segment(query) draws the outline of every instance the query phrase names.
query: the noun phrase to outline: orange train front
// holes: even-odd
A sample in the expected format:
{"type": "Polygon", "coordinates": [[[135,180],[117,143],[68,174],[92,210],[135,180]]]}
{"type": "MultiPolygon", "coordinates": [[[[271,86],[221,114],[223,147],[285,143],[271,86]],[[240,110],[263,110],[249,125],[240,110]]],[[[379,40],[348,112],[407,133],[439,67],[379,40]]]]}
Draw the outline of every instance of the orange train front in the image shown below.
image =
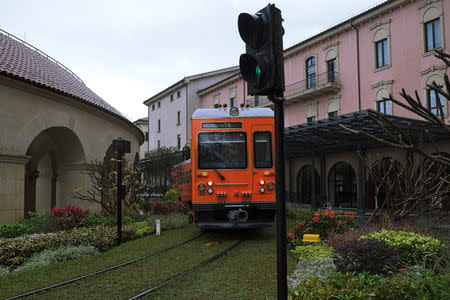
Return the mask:
{"type": "Polygon", "coordinates": [[[241,108],[233,107],[229,109],[197,109],[192,116],[191,125],[192,133],[191,137],[192,197],[192,207],[194,218],[200,228],[255,228],[273,225],[276,207],[274,153],[274,118],[273,111],[268,108],[241,108]]]}

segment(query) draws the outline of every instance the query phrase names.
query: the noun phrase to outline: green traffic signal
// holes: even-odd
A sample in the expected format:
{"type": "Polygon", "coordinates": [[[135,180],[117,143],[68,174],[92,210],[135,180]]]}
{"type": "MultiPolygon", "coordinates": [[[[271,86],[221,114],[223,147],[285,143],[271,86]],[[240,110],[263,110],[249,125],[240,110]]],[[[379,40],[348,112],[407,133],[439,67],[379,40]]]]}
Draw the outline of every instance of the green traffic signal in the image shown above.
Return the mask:
{"type": "Polygon", "coordinates": [[[256,78],[257,76],[256,81],[256,83],[259,84],[260,82],[261,72],[261,70],[258,64],[256,67],[256,78]]]}

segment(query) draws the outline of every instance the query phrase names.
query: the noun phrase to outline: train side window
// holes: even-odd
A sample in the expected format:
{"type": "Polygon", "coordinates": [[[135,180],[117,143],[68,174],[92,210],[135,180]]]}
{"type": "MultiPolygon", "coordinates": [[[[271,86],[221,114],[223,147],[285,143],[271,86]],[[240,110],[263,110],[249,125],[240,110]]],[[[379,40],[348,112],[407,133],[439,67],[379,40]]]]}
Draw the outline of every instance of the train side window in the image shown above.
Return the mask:
{"type": "Polygon", "coordinates": [[[272,141],[271,132],[254,132],[253,136],[254,150],[254,164],[255,168],[272,168],[273,164],[272,157],[272,141]]]}

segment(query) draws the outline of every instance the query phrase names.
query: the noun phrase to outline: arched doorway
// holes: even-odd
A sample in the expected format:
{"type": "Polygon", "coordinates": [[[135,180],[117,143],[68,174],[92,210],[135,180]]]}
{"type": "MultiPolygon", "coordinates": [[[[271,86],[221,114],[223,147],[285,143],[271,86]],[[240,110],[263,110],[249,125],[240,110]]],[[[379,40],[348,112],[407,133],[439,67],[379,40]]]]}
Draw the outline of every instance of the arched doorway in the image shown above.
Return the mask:
{"type": "Polygon", "coordinates": [[[24,205],[24,213],[30,212],[49,213],[52,207],[56,205],[67,205],[71,198],[71,192],[81,184],[80,173],[82,169],[81,166],[85,161],[85,156],[83,148],[78,138],[73,131],[64,127],[52,127],[43,131],[36,136],[31,143],[26,152],[30,159],[26,165],[24,205]]]}
{"type": "Polygon", "coordinates": [[[304,204],[311,204],[313,197],[313,175],[314,177],[314,187],[316,199],[320,194],[320,177],[317,171],[313,167],[312,165],[304,165],[299,171],[297,175],[297,202],[304,204]]]}
{"type": "Polygon", "coordinates": [[[330,170],[328,176],[328,192],[329,200],[333,206],[338,207],[357,208],[357,193],[356,176],[353,167],[349,164],[345,162],[339,162],[334,164],[330,170]]]}

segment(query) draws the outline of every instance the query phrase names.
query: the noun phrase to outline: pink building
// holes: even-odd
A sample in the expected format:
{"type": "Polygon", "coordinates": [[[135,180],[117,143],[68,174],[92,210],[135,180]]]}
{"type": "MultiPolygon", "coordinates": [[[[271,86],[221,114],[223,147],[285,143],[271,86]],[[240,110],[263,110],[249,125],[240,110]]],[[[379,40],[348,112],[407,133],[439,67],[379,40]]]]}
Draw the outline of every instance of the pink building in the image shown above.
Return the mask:
{"type": "MultiPolygon", "coordinates": [[[[444,63],[433,55],[433,49],[442,49],[447,52],[450,47],[450,30],[444,25],[450,23],[450,0],[413,1],[409,0],[389,0],[293,46],[284,50],[285,86],[285,104],[287,192],[289,201],[315,208],[327,203],[336,207],[355,208],[361,211],[375,207],[370,177],[367,170],[377,162],[388,157],[404,165],[413,154],[407,151],[390,149],[357,135],[345,131],[337,125],[357,126],[352,114],[356,112],[367,130],[381,137],[383,134],[372,120],[373,116],[383,113],[401,127],[417,116],[383,98],[391,94],[398,100],[403,100],[399,94],[403,87],[411,96],[416,89],[424,104],[434,113],[439,114],[436,102],[441,100],[445,117],[448,124],[448,102],[437,97],[426,88],[433,80],[444,87],[443,75],[449,72],[444,63]]],[[[201,107],[212,107],[216,104],[239,105],[243,103],[253,106],[272,106],[266,97],[248,96],[246,85],[239,73],[198,92],[201,99],[201,107]]],[[[417,138],[423,138],[424,123],[420,120],[412,121],[417,138]]],[[[441,152],[450,153],[450,142],[435,136],[441,152]]],[[[432,149],[425,139],[424,150],[432,149]]],[[[426,127],[433,133],[435,129],[426,127]]]]}

